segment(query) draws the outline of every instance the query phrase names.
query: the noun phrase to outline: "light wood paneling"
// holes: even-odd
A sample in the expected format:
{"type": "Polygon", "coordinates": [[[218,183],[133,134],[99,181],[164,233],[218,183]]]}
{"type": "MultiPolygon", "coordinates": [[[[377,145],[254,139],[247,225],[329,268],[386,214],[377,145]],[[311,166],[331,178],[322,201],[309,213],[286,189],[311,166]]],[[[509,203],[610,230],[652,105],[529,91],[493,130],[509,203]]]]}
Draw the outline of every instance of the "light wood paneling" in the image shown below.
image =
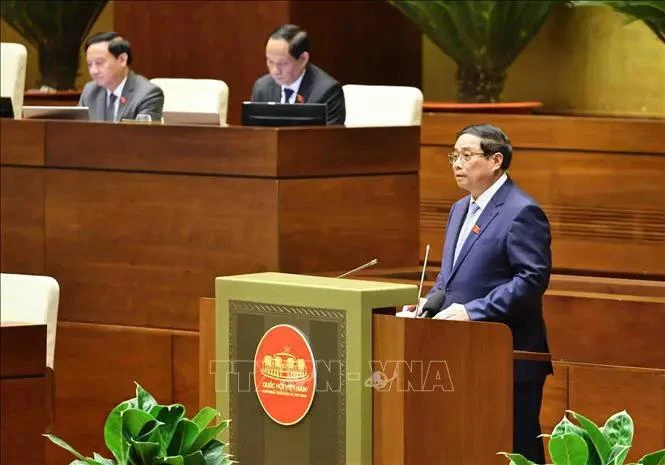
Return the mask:
{"type": "Polygon", "coordinates": [[[183,404],[186,407],[187,417],[192,419],[199,409],[199,386],[198,382],[199,370],[199,335],[195,332],[188,333],[182,332],[177,332],[172,335],[173,352],[173,366],[172,370],[173,376],[173,393],[172,397],[174,402],[183,404]]]}

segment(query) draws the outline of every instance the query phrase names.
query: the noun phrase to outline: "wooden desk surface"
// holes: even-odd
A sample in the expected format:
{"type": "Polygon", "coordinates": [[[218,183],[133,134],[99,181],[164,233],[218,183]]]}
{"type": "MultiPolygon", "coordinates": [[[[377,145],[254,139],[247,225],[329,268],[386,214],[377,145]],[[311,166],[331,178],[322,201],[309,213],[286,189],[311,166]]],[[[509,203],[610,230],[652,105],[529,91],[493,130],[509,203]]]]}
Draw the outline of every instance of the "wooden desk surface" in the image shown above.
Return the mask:
{"type": "Polygon", "coordinates": [[[2,322],[0,329],[0,375],[1,379],[44,376],[46,363],[46,325],[20,322],[2,322]]]}

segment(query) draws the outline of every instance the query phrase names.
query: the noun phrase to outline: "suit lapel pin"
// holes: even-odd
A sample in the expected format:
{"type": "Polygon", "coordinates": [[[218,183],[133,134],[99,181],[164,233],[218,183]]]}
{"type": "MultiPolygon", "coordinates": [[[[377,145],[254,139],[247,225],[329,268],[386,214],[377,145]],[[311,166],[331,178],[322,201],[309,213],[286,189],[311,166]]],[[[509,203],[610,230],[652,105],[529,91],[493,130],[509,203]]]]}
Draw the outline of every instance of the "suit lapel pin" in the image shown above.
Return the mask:
{"type": "Polygon", "coordinates": [[[472,231],[474,234],[478,235],[480,232],[480,228],[477,224],[473,226],[472,231]]]}
{"type": "Polygon", "coordinates": [[[298,103],[304,103],[304,97],[302,95],[298,94],[296,97],[297,104],[298,103]]]}
{"type": "Polygon", "coordinates": [[[120,99],[120,104],[124,105],[125,104],[127,103],[127,98],[125,96],[121,96],[120,99]]]}

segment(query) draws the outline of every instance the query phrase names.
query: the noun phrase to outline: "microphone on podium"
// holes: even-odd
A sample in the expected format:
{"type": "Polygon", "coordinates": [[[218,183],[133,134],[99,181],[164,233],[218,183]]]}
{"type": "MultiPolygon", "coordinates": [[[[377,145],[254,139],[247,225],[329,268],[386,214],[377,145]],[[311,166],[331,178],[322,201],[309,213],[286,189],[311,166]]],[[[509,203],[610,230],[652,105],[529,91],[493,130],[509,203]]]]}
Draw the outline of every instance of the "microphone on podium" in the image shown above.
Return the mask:
{"type": "Polygon", "coordinates": [[[371,266],[373,266],[377,264],[378,263],[378,259],[374,259],[366,263],[343,274],[339,276],[337,276],[337,278],[341,278],[362,270],[371,266]]]}

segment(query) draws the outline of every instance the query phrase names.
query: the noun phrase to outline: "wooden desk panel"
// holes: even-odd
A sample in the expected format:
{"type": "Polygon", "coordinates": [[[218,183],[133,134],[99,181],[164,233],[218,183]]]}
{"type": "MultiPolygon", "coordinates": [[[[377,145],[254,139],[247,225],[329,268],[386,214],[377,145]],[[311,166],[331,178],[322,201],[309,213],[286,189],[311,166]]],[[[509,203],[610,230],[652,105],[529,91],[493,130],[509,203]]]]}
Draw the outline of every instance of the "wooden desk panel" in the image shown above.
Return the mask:
{"type": "Polygon", "coordinates": [[[41,436],[46,430],[46,415],[45,411],[46,387],[44,376],[28,378],[4,379],[0,380],[0,464],[5,465],[44,465],[46,439],[41,436]]]}
{"type": "Polygon", "coordinates": [[[46,357],[46,325],[16,322],[2,322],[0,329],[0,375],[2,379],[31,377],[45,377],[46,357]]]}
{"type": "Polygon", "coordinates": [[[0,265],[3,272],[44,275],[45,236],[44,230],[45,216],[45,179],[44,172],[38,169],[3,166],[0,170],[0,218],[1,230],[0,265]]]}
{"type": "Polygon", "coordinates": [[[384,266],[392,266],[399,263],[407,263],[417,257],[418,220],[416,212],[408,207],[417,203],[418,187],[417,174],[405,175],[338,178],[327,179],[281,180],[279,186],[280,269],[289,272],[313,272],[330,269],[352,269],[375,258],[384,266]]]}
{"type": "Polygon", "coordinates": [[[544,314],[548,331],[548,338],[553,360],[651,368],[665,368],[665,351],[660,349],[665,331],[665,298],[651,297],[640,297],[557,291],[547,291],[544,300],[544,314]]]}
{"type": "Polygon", "coordinates": [[[569,409],[578,412],[602,426],[609,416],[625,409],[631,416],[635,424],[634,440],[625,463],[634,463],[646,454],[665,448],[665,371],[626,369],[615,367],[573,366],[569,370],[570,376],[569,409]]]}
{"type": "Polygon", "coordinates": [[[62,290],[59,320],[197,330],[198,322],[198,297],[214,294],[214,278],[219,275],[273,270],[277,268],[277,181],[273,180],[67,170],[48,171],[47,202],[47,272],[59,280],[62,290]]]}
{"type": "Polygon", "coordinates": [[[45,122],[41,121],[32,121],[25,125],[25,121],[3,118],[0,124],[0,161],[3,165],[8,164],[12,164],[36,166],[43,166],[45,162],[45,122]]]}
{"type": "Polygon", "coordinates": [[[171,126],[59,121],[48,121],[46,128],[46,154],[48,166],[97,169],[271,177],[298,177],[407,172],[417,173],[418,163],[413,150],[418,145],[419,127],[372,128],[318,127],[296,128],[219,127],[171,126]],[[76,141],[76,150],[72,150],[72,141],[76,141]]]}

